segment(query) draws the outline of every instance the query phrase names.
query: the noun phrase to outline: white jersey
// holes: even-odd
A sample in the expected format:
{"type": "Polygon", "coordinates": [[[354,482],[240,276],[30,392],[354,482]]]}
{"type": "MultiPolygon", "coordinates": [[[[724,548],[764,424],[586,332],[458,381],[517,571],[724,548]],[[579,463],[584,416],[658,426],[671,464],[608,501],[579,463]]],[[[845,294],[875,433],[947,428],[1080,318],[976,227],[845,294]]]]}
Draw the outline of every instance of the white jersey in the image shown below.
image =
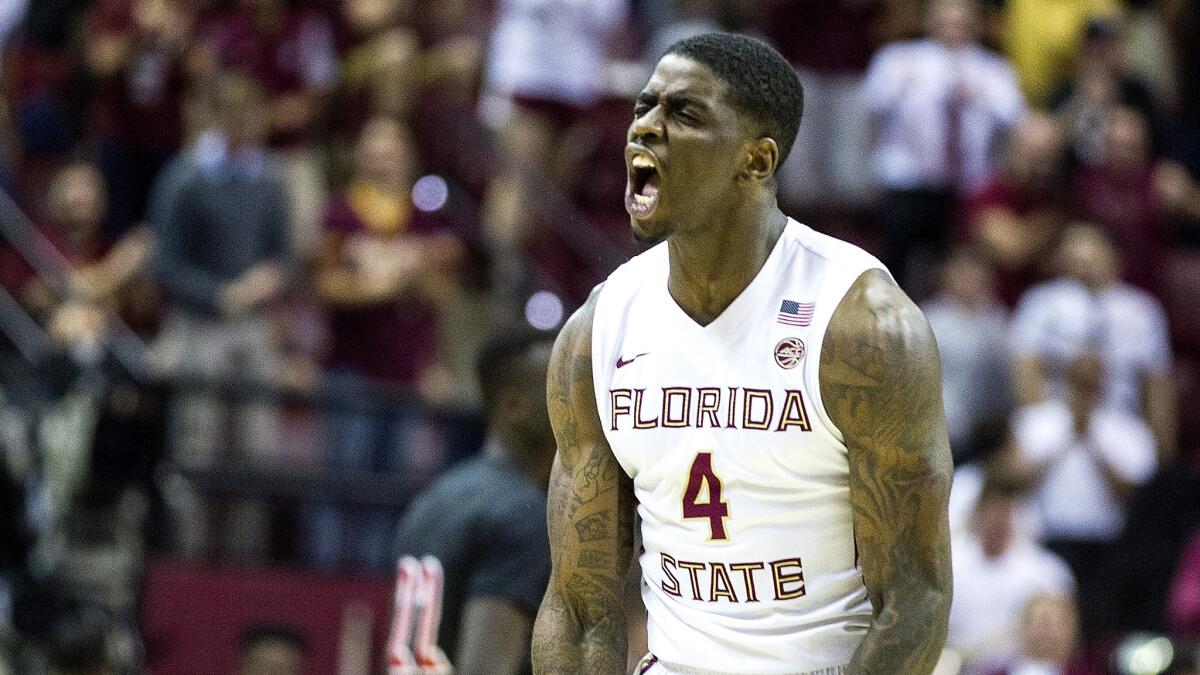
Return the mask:
{"type": "Polygon", "coordinates": [[[879,261],[855,246],[818,233],[790,219],[780,239],[749,286],[709,326],[701,327],[680,309],[668,292],[668,248],[662,243],[615,270],[599,293],[593,318],[593,373],[599,417],[614,455],[633,482],[641,522],[643,598],[648,611],[649,647],[665,673],[838,673],[847,664],[869,626],[873,612],[857,562],[849,498],[847,448],[821,403],[818,369],[823,338],[833,312],[855,280],[867,269],[884,268],[879,261]]]}

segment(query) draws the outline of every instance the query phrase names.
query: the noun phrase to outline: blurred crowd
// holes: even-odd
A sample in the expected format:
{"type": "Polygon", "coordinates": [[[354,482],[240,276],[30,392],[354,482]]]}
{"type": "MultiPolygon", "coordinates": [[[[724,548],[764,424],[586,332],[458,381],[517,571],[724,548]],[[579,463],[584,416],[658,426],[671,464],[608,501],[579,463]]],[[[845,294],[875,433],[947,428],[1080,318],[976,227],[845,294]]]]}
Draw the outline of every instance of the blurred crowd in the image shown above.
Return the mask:
{"type": "Polygon", "coordinates": [[[473,364],[486,334],[515,320],[551,332],[618,263],[637,253],[624,210],[623,141],[633,98],[664,49],[676,39],[712,30],[742,31],[771,41],[799,70],[806,104],[796,151],[779,173],[779,202],[790,216],[877,253],[926,312],[939,341],[956,477],[952,506],[956,593],[948,647],[967,673],[1195,672],[1200,620],[1200,214],[1200,1],[1186,0],[244,0],[0,0],[0,500],[0,649],[17,672],[132,672],[147,659],[137,631],[140,576],[148,556],[233,565],[276,563],[330,571],[387,573],[396,565],[396,528],[406,504],[453,463],[481,452],[487,421],[473,364]],[[97,639],[104,658],[81,657],[97,639]],[[1149,631],[1169,641],[1124,637],[1149,631]]]}

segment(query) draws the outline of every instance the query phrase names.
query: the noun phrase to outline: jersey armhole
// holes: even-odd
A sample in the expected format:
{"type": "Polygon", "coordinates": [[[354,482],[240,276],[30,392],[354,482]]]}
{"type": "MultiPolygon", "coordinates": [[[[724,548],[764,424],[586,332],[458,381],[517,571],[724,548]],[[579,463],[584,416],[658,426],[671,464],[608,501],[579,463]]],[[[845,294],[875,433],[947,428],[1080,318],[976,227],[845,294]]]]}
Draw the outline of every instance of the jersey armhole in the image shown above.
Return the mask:
{"type": "Polygon", "coordinates": [[[824,339],[824,333],[816,337],[815,344],[810,345],[810,349],[815,357],[807,364],[805,376],[806,383],[813,399],[812,403],[820,423],[824,425],[827,431],[840,443],[844,443],[844,436],[827,412],[824,403],[820,385],[820,357],[824,339]]]}
{"type": "Polygon", "coordinates": [[[608,280],[597,287],[595,308],[592,318],[591,341],[591,370],[597,415],[600,421],[602,433],[611,453],[626,475],[633,479],[636,474],[636,467],[629,466],[625,458],[615,450],[609,427],[605,422],[611,413],[608,387],[611,382],[617,356],[614,343],[619,337],[612,334],[612,327],[617,324],[612,315],[620,311],[620,307],[612,308],[613,294],[610,290],[613,286],[611,276],[608,280]]]}

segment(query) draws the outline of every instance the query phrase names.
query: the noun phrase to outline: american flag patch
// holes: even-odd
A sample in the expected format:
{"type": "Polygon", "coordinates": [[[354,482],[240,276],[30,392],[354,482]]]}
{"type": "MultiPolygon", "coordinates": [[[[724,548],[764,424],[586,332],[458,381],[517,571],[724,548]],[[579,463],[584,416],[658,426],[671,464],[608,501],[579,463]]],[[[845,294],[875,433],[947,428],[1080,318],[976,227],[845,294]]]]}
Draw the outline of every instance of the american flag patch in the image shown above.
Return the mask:
{"type": "Polygon", "coordinates": [[[784,325],[806,327],[810,325],[813,317],[815,303],[801,303],[791,300],[783,300],[777,318],[777,322],[784,325]]]}

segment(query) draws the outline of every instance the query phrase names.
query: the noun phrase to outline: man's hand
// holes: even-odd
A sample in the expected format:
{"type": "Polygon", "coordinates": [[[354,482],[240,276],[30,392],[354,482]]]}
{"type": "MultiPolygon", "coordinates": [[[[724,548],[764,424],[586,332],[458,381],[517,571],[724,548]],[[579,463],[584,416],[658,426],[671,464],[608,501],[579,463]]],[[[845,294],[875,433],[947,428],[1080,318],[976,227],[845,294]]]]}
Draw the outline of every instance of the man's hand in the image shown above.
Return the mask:
{"type": "Polygon", "coordinates": [[[1186,168],[1176,162],[1162,161],[1154,169],[1154,186],[1156,194],[1170,212],[1192,218],[1200,218],[1200,184],[1193,180],[1186,168]]]}
{"type": "Polygon", "coordinates": [[[243,316],[261,305],[273,300],[283,290],[284,276],[281,267],[274,263],[262,263],[253,267],[236,280],[226,285],[220,292],[219,306],[223,315],[228,318],[237,318],[243,316]]]}
{"type": "Polygon", "coordinates": [[[821,351],[821,397],[832,420],[842,432],[848,450],[850,495],[856,540],[864,579],[875,614],[870,628],[851,661],[849,673],[930,674],[938,661],[947,631],[952,585],[947,507],[952,468],[941,394],[940,365],[934,337],[923,315],[883,271],[868,271],[855,282],[833,316],[821,351]]]}
{"type": "Polygon", "coordinates": [[[592,319],[598,290],[567,323],[554,346],[547,386],[548,406],[558,448],[550,481],[547,510],[553,567],[550,583],[535,623],[532,652],[534,672],[557,675],[576,673],[591,675],[625,673],[627,648],[625,582],[632,553],[634,510],[632,484],[615,459],[601,428],[593,387],[591,356],[592,319]]]}
{"type": "Polygon", "coordinates": [[[455,273],[463,255],[463,247],[458,238],[447,235],[411,235],[395,240],[380,240],[367,236],[356,236],[345,242],[345,255],[369,297],[381,301],[391,299],[406,291],[418,291],[427,295],[444,290],[449,282],[448,277],[455,273]]]}
{"type": "Polygon", "coordinates": [[[107,325],[107,314],[103,309],[89,303],[72,301],[63,304],[55,309],[47,326],[47,332],[57,346],[69,348],[100,345],[107,325]]]}

